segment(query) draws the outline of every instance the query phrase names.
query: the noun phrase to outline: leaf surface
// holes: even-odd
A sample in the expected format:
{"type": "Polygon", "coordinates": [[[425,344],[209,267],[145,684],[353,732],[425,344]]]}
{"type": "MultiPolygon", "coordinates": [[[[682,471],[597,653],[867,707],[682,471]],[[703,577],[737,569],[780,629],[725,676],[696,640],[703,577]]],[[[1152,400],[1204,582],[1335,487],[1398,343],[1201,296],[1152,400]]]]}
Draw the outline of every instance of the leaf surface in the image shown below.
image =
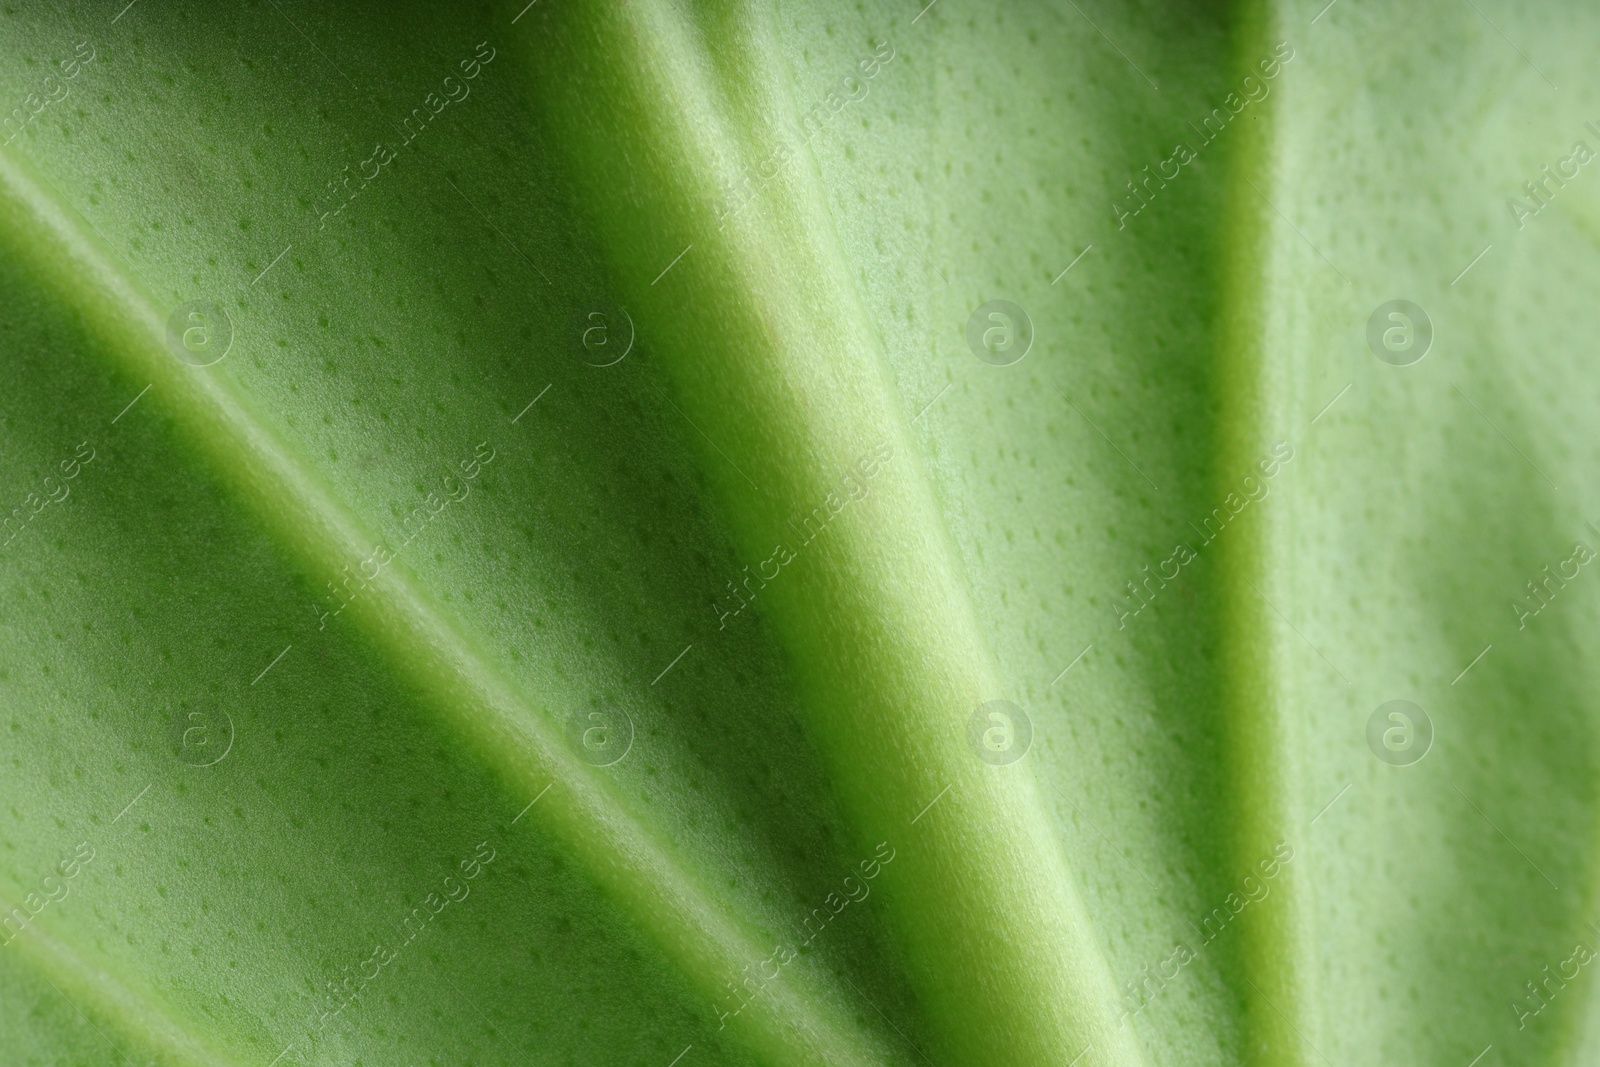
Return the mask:
{"type": "Polygon", "coordinates": [[[1584,1063],[1593,1050],[1595,760],[1590,573],[1598,388],[1586,362],[1597,248],[1582,75],[1600,29],[1580,7],[1212,5],[672,3],[320,8],[275,0],[220,9],[166,5],[1,12],[0,89],[25,115],[0,151],[0,484],[14,508],[2,552],[0,899],[14,918],[0,957],[0,1047],[19,1063],[1262,1063],[1584,1063]],[[988,301],[1021,307],[1033,339],[1020,362],[979,359],[988,301]],[[221,322],[232,332],[225,359],[201,368],[182,331],[221,322]],[[1395,299],[1422,307],[1433,336],[1414,363],[1419,317],[1386,318],[1395,299]]]}

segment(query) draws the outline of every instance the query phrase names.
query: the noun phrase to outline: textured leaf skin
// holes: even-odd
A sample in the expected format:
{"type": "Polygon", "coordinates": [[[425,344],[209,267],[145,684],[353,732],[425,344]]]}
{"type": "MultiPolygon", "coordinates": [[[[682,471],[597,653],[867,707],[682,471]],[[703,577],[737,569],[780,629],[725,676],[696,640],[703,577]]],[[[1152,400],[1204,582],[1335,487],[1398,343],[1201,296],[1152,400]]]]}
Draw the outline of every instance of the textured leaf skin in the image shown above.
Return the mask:
{"type": "Polygon", "coordinates": [[[1598,206],[1590,174],[1544,179],[1600,121],[1582,87],[1600,27],[1579,5],[1204,5],[701,3],[191,7],[141,3],[0,10],[0,91],[30,117],[0,150],[0,506],[25,508],[0,555],[0,903],[39,912],[0,951],[0,1061],[7,1063],[1358,1064],[1585,1063],[1596,1054],[1595,993],[1576,945],[1595,946],[1595,602],[1574,544],[1600,545],[1592,359],[1598,206]],[[975,307],[1002,298],[1027,309],[1034,347],[1010,367],[976,360],[964,334],[975,307]],[[173,358],[168,316],[197,299],[223,306],[235,331],[226,359],[199,369],[173,358]],[[968,744],[974,707],[1001,698],[1026,709],[1033,741],[1020,763],[985,764],[968,744]],[[1395,698],[1429,712],[1433,747],[1409,767],[1375,758],[1367,719],[1395,698]],[[1367,319],[1397,297],[1423,306],[1435,335],[1413,366],[1375,359],[1367,319]],[[580,359],[588,312],[624,308],[635,345],[612,367],[580,359]],[[625,757],[598,767],[580,737],[625,709],[633,733],[625,757]],[[1199,148],[1135,215],[1127,183],[1174,156],[1175,138],[1199,148]],[[1537,213],[1508,207],[1529,179],[1548,182],[1537,213]],[[1129,598],[1185,544],[1195,558],[1129,598]],[[1211,140],[1197,124],[1244,95],[1211,140]]]}

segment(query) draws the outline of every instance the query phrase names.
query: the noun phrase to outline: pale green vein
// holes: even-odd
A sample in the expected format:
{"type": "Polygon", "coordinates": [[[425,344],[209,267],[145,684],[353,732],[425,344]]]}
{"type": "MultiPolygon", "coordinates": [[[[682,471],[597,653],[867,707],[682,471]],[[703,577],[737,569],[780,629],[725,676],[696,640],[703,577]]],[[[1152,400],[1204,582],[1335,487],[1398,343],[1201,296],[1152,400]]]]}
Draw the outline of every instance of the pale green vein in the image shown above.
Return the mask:
{"type": "MultiPolygon", "coordinates": [[[[1262,511],[1219,547],[1227,599],[1221,622],[1224,636],[1224,689],[1234,807],[1234,866],[1248,871],[1281,840],[1302,851],[1310,819],[1299,817],[1293,783],[1298,782],[1299,747],[1294,719],[1285,701],[1280,678],[1284,660],[1300,651],[1290,645],[1299,638],[1268,602],[1282,596],[1273,579],[1282,572],[1273,553],[1275,512],[1262,511]]],[[[1298,240],[1269,200],[1278,168],[1276,132],[1292,83],[1293,70],[1276,92],[1257,105],[1256,121],[1243,124],[1228,161],[1221,323],[1217,353],[1219,421],[1215,471],[1220,487],[1270,451],[1276,430],[1284,428],[1282,364],[1272,356],[1268,310],[1262,297],[1271,285],[1282,240],[1298,240]]],[[[1313,1009],[1311,928],[1304,862],[1285,873],[1280,886],[1241,929],[1241,999],[1251,1063],[1292,1067],[1322,1062],[1309,1020],[1313,1009]]],[[[1242,5],[1234,41],[1235,69],[1244,73],[1280,39],[1281,22],[1274,4],[1251,0],[1242,5]]]]}

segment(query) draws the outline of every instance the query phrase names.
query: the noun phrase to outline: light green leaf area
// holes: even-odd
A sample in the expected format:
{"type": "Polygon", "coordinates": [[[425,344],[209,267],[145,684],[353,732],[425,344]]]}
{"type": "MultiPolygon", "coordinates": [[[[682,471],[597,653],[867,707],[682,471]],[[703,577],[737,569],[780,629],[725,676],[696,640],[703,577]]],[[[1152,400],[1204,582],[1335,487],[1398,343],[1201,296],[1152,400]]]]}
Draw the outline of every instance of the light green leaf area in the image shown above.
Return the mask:
{"type": "Polygon", "coordinates": [[[1279,1065],[1591,1063],[1599,1053],[1596,675],[1600,377],[1592,370],[1600,247],[1600,112],[1585,90],[1600,17],[1580,4],[1245,4],[680,2],[343,5],[115,3],[0,8],[0,1061],[8,1064],[1279,1065]]]}

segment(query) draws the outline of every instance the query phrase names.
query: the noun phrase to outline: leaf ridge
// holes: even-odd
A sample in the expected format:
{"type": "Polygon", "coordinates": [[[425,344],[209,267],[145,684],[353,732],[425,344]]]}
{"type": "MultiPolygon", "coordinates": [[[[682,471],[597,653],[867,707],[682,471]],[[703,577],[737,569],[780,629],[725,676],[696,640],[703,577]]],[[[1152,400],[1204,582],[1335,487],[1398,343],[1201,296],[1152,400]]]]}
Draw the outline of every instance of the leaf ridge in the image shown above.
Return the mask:
{"type": "Polygon", "coordinates": [[[696,15],[664,3],[640,2],[619,10],[551,10],[535,47],[568,58],[565,66],[534,59],[531,70],[622,70],[621,76],[553,81],[543,93],[549,123],[572,154],[587,206],[642,332],[648,332],[692,420],[717,446],[703,456],[742,555],[758,560],[792,535],[795,516],[844,511],[842,478],[867,478],[872,491],[830,522],[823,548],[796,534],[794,555],[827,555],[827,565],[762,587],[764,606],[804,693],[809,731],[828,759],[862,840],[906,839],[891,887],[899,936],[931,1019],[962,1062],[1138,1063],[1143,1057],[1131,1028],[1120,1024],[1103,950],[1025,766],[990,767],[967,748],[967,721],[1006,688],[974,617],[970,596],[884,365],[883,343],[847,267],[808,146],[758,189],[760,200],[722,222],[713,190],[735,188],[763,139],[793,127],[794,102],[770,72],[785,69],[764,12],[755,5],[727,4],[696,15]]]}

